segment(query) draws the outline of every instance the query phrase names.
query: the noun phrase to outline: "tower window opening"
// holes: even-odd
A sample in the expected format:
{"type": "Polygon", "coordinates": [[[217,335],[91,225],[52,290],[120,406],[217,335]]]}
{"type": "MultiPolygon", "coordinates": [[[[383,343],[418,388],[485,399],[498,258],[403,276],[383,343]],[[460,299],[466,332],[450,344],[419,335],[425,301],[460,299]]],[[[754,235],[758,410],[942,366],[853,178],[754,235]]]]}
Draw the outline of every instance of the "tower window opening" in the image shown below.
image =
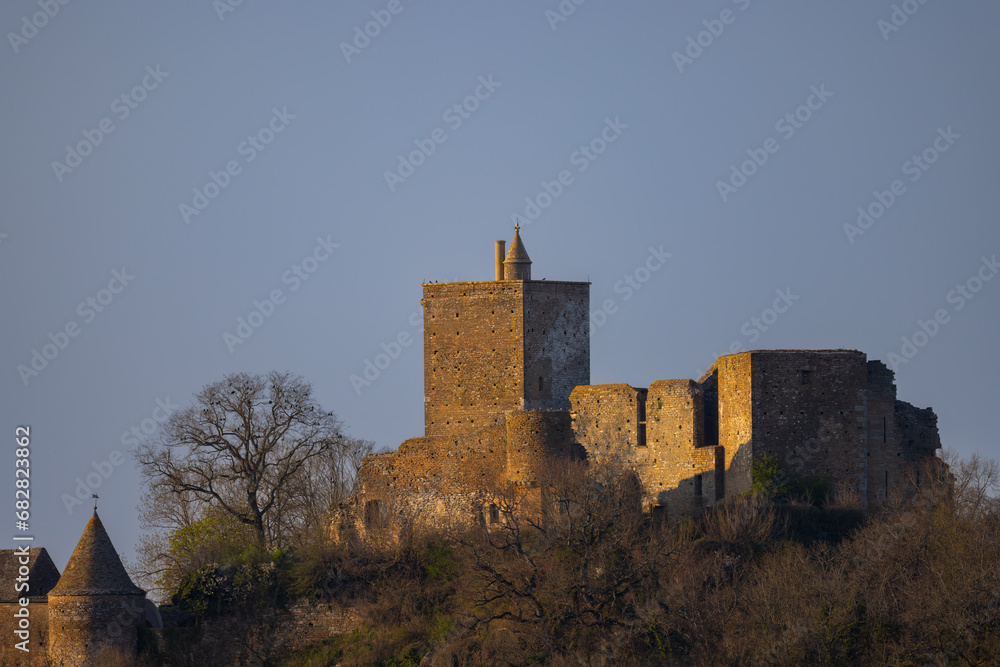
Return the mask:
{"type": "Polygon", "coordinates": [[[539,392],[543,391],[544,383],[543,377],[541,375],[538,379],[538,388],[539,392]]]}

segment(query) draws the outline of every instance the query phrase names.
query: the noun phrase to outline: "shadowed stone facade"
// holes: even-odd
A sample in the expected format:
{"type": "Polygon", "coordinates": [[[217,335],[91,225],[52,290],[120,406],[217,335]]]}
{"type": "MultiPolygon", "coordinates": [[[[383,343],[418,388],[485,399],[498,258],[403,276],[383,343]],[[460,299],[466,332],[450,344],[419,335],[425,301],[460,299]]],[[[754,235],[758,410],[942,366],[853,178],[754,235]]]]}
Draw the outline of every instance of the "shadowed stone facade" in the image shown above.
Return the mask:
{"type": "Polygon", "coordinates": [[[44,548],[29,548],[26,555],[23,549],[0,550],[0,633],[5,638],[0,647],[0,665],[46,665],[49,642],[47,593],[58,583],[59,572],[44,548]],[[23,629],[22,619],[26,619],[28,630],[23,629]],[[19,603],[22,599],[28,602],[26,606],[19,603]]]}
{"type": "Polygon", "coordinates": [[[924,458],[933,457],[940,445],[934,413],[897,400],[893,373],[881,363],[853,350],[760,350],[720,357],[700,380],[660,380],[643,389],[623,384],[589,385],[589,283],[531,280],[531,262],[517,230],[506,258],[502,241],[496,242],[494,281],[424,284],[425,436],[404,441],[398,451],[367,456],[361,468],[358,492],[333,518],[333,530],[366,532],[375,524],[391,520],[415,526],[491,520],[496,489],[513,486],[538,495],[538,481],[552,461],[565,458],[616,459],[634,470],[642,485],[644,509],[675,517],[697,514],[718,501],[750,490],[752,461],[764,455],[776,455],[793,477],[825,477],[854,489],[867,508],[878,504],[914,476],[924,458]]]}
{"type": "Polygon", "coordinates": [[[646,390],[617,385],[577,387],[571,395],[575,435],[591,457],[613,454],[630,462],[645,485],[645,508],[660,508],[673,516],[694,515],[719,500],[750,490],[752,461],[768,453],[778,458],[792,477],[825,477],[853,488],[867,508],[879,504],[893,490],[902,492],[925,458],[933,457],[941,446],[934,413],[897,400],[892,372],[879,361],[869,361],[863,353],[849,350],[766,350],[721,356],[700,381],[684,380],[656,381],[646,390]]]}

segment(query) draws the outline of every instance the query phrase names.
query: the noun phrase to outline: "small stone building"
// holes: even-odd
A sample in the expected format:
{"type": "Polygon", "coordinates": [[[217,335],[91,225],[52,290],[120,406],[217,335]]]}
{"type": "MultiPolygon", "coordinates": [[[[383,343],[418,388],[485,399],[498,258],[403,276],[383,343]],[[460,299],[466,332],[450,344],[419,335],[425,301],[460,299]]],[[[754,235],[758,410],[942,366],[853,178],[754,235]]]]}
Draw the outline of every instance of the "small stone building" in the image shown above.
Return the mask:
{"type": "Polygon", "coordinates": [[[19,549],[0,550],[0,633],[5,639],[0,645],[0,665],[46,665],[49,640],[47,594],[59,581],[59,572],[45,549],[23,547],[19,549]],[[22,599],[27,605],[19,604],[22,599]]]}
{"type": "Polygon", "coordinates": [[[119,648],[128,655],[137,654],[138,629],[145,623],[145,592],[131,581],[95,509],[58,583],[48,594],[50,640],[49,655],[53,665],[66,666],[89,665],[103,648],[119,648]]]}
{"type": "Polygon", "coordinates": [[[99,664],[96,658],[104,648],[120,649],[125,655],[136,655],[139,627],[162,627],[156,607],[145,598],[145,592],[132,583],[95,509],[61,577],[44,548],[31,548],[27,555],[17,549],[0,551],[0,595],[0,629],[8,638],[0,647],[0,665],[41,665],[57,667],[88,667],[99,664]],[[28,651],[18,650],[15,641],[18,619],[19,598],[26,595],[28,599],[29,636],[28,651]],[[19,578],[28,582],[28,590],[18,590],[19,578]]]}
{"type": "Polygon", "coordinates": [[[423,284],[425,435],[404,441],[397,451],[367,456],[359,473],[359,486],[354,498],[333,515],[333,533],[362,532],[390,520],[413,526],[496,520],[495,491],[506,486],[538,495],[538,479],[554,460],[569,458],[614,458],[633,469],[641,484],[643,509],[673,517],[697,514],[716,502],[750,489],[752,460],[768,453],[779,458],[793,477],[822,476],[855,489],[866,508],[876,505],[919,473],[920,464],[940,447],[935,413],[897,400],[892,370],[854,350],[760,350],[720,357],[701,379],[660,380],[643,389],[624,384],[590,385],[589,283],[531,279],[531,262],[517,228],[508,254],[502,241],[496,241],[494,281],[423,284]]]}

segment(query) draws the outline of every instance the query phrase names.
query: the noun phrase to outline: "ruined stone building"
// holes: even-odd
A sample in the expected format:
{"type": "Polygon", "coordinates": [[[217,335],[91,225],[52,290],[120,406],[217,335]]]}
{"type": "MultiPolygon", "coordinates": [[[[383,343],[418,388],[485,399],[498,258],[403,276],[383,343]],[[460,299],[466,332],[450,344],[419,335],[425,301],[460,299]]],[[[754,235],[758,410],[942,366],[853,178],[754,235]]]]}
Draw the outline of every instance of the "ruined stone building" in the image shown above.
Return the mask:
{"type": "Polygon", "coordinates": [[[47,665],[73,667],[95,664],[95,657],[105,648],[119,649],[126,655],[136,655],[140,627],[163,627],[156,607],[130,579],[95,509],[61,577],[45,548],[31,548],[26,555],[16,549],[0,551],[0,572],[3,576],[2,598],[0,604],[0,629],[7,638],[0,647],[0,665],[47,665]],[[17,586],[18,575],[28,584],[27,590],[17,586]],[[25,637],[29,643],[20,648],[16,645],[25,637]],[[26,605],[19,604],[22,597],[27,601],[26,605]],[[27,614],[18,611],[26,607],[27,614]]]}
{"type": "Polygon", "coordinates": [[[940,445],[934,412],[897,400],[893,373],[882,363],[853,350],[761,350],[721,356],[701,379],[659,380],[644,389],[623,384],[590,385],[589,283],[531,279],[531,261],[517,230],[508,253],[497,240],[494,281],[423,284],[425,434],[403,442],[396,452],[369,455],[362,464],[357,495],[334,519],[333,531],[364,528],[388,513],[414,523],[435,523],[446,517],[489,522],[498,518],[490,493],[511,483],[529,491],[554,459],[575,457],[596,460],[612,455],[633,469],[641,483],[644,509],[674,518],[698,513],[722,499],[746,492],[751,486],[751,462],[767,453],[778,457],[792,476],[823,476],[854,488],[867,508],[877,504],[918,470],[921,459],[934,456],[940,445]]]}

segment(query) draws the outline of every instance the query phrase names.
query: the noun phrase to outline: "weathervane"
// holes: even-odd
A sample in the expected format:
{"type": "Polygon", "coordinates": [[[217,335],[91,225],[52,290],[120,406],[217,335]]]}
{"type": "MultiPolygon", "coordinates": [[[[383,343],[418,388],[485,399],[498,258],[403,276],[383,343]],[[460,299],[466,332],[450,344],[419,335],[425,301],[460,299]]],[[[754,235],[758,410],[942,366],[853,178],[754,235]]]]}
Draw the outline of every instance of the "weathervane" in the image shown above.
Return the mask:
{"type": "Polygon", "coordinates": [[[97,499],[99,498],[98,494],[95,493],[91,496],[94,500],[94,512],[96,512],[97,506],[97,499]]]}

